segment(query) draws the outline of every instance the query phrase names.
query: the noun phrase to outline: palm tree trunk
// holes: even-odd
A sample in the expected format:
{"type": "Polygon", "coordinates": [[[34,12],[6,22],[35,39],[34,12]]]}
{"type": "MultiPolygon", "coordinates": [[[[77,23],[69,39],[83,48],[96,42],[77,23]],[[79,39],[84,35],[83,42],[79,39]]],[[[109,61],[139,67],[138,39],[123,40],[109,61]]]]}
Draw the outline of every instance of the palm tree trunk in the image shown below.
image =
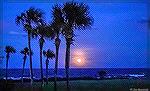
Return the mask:
{"type": "Polygon", "coordinates": [[[58,67],[58,57],[59,53],[58,55],[59,51],[60,39],[57,37],[55,40],[56,51],[55,64],[55,73],[54,77],[55,75],[54,86],[54,90],[57,91],[57,82],[56,84],[57,79],[58,67]]]}
{"type": "Polygon", "coordinates": [[[22,75],[22,84],[23,82],[23,78],[24,70],[26,59],[26,54],[23,59],[24,59],[23,64],[22,75]]]}
{"type": "Polygon", "coordinates": [[[8,66],[9,54],[7,54],[6,59],[6,84],[7,84],[8,72],[8,66]]]}
{"type": "Polygon", "coordinates": [[[40,65],[41,75],[42,85],[44,81],[43,80],[43,69],[42,65],[43,67],[42,62],[42,47],[44,47],[40,45],[40,65]]]}
{"type": "Polygon", "coordinates": [[[33,80],[33,73],[32,64],[32,60],[31,47],[31,42],[30,33],[28,31],[28,44],[29,52],[30,64],[30,72],[31,84],[32,86],[33,80]]]}
{"type": "Polygon", "coordinates": [[[70,54],[70,41],[68,40],[66,40],[67,44],[66,42],[66,52],[65,65],[66,74],[67,84],[66,82],[67,86],[67,90],[69,90],[69,68],[70,54]]]}
{"type": "Polygon", "coordinates": [[[46,84],[48,84],[48,57],[46,60],[46,84]]]}

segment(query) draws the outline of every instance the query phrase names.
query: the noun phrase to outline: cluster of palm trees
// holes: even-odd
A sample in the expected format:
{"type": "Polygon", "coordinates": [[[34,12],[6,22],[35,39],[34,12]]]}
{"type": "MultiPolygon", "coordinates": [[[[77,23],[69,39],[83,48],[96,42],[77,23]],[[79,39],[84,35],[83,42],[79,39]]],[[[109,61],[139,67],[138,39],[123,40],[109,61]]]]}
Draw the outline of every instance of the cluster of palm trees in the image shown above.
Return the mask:
{"type": "MultiPolygon", "coordinates": [[[[62,5],[54,5],[52,8],[52,19],[51,23],[47,24],[44,19],[44,14],[42,10],[31,7],[26,11],[22,13],[18,16],[16,18],[16,24],[18,25],[22,25],[24,30],[27,32],[28,36],[28,47],[25,48],[20,52],[24,55],[23,60],[24,58],[23,67],[24,68],[26,57],[27,59],[27,55],[29,55],[30,63],[30,68],[31,84],[33,81],[33,77],[32,60],[32,56],[33,52],[31,50],[31,38],[33,38],[37,37],[39,42],[40,52],[40,63],[41,77],[43,83],[43,74],[42,59],[43,55],[47,57],[46,62],[46,69],[48,69],[48,62],[49,58],[51,58],[55,57],[55,72],[54,78],[55,76],[54,86],[56,86],[57,77],[58,67],[58,60],[59,48],[61,41],[59,37],[61,36],[59,35],[63,35],[66,41],[66,47],[65,66],[65,70],[67,82],[67,88],[69,88],[69,73],[70,53],[70,49],[72,42],[73,44],[75,33],[74,35],[74,30],[80,29],[81,30],[88,28],[93,24],[93,19],[90,15],[89,11],[89,7],[85,4],[83,3],[71,2],[67,2],[62,5]],[[55,53],[49,49],[47,51],[43,51],[43,47],[45,42],[45,39],[49,39],[54,40],[56,49],[55,53]]],[[[9,54],[11,53],[15,53],[15,49],[13,47],[7,46],[5,50],[7,54],[6,58],[9,59],[9,54]],[[9,50],[9,51],[7,50],[8,48],[9,50]]],[[[7,70],[7,65],[6,68],[7,70]]]]}

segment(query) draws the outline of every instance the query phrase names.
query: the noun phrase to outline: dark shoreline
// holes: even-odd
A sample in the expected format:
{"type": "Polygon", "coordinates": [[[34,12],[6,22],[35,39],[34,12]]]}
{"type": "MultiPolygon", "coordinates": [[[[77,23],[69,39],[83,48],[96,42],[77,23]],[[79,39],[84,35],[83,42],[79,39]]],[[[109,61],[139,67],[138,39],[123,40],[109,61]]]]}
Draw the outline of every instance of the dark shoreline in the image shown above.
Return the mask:
{"type": "MultiPolygon", "coordinates": [[[[130,88],[135,88],[146,89],[150,89],[150,80],[138,79],[101,79],[97,80],[87,79],[72,79],[71,81],[70,79],[70,84],[71,90],[69,91],[102,91],[129,91],[130,88]]],[[[41,82],[34,81],[32,85],[31,84],[30,82],[25,82],[23,83],[15,81],[11,82],[9,81],[6,85],[5,80],[2,81],[4,82],[0,81],[0,91],[54,91],[54,83],[51,79],[51,82],[50,80],[47,86],[45,81],[44,86],[41,85],[41,82]]],[[[58,91],[67,91],[66,86],[66,81],[60,80],[62,81],[57,81],[58,85],[58,91]]]]}

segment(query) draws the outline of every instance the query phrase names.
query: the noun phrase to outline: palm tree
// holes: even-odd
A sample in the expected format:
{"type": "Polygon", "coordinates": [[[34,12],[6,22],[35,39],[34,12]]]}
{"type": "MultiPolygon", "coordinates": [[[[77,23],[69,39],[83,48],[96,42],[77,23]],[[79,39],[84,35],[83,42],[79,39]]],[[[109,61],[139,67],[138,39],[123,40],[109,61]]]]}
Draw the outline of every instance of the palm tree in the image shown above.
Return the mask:
{"type": "Polygon", "coordinates": [[[54,79],[54,85],[55,91],[56,91],[57,85],[56,87],[57,83],[56,85],[57,78],[58,68],[58,56],[60,43],[61,41],[59,37],[62,31],[63,24],[64,22],[62,14],[62,12],[61,8],[57,5],[55,5],[52,10],[52,15],[53,19],[52,22],[50,26],[55,35],[55,46],[56,50],[55,63],[55,68],[54,72],[55,76],[54,74],[55,81],[54,79]]]}
{"type": "MultiPolygon", "coordinates": [[[[29,54],[29,50],[26,46],[24,49],[19,52],[24,55],[23,58],[23,63],[22,76],[22,82],[23,84],[23,79],[24,69],[27,57],[29,54]]],[[[33,54],[33,53],[32,52],[32,54],[33,54]]]]}
{"type": "Polygon", "coordinates": [[[40,22],[41,24],[41,22],[43,15],[42,11],[40,9],[36,9],[32,7],[30,8],[26,11],[22,13],[20,14],[22,15],[17,16],[16,19],[16,23],[17,25],[22,24],[22,25],[27,33],[28,35],[28,46],[29,50],[30,64],[30,71],[31,83],[32,85],[33,79],[33,75],[32,62],[31,47],[31,36],[34,35],[33,27],[36,25],[38,25],[40,22]]]}
{"type": "Polygon", "coordinates": [[[65,27],[63,31],[64,36],[66,40],[66,50],[65,65],[66,74],[67,82],[67,87],[69,90],[69,70],[70,54],[70,46],[73,42],[74,34],[74,30],[79,29],[85,29],[91,26],[93,22],[93,18],[89,15],[89,7],[86,5],[82,3],[70,2],[68,2],[64,4],[63,7],[62,11],[63,13],[65,26],[63,27],[65,27]]]}
{"type": "Polygon", "coordinates": [[[37,26],[35,30],[38,36],[39,36],[39,40],[40,54],[40,67],[41,73],[42,85],[44,81],[43,77],[43,73],[42,60],[42,55],[43,47],[45,42],[45,38],[49,38],[53,39],[54,37],[54,33],[51,31],[49,31],[49,27],[50,26],[46,25],[46,23],[41,23],[41,24],[37,26]]]}
{"type": "Polygon", "coordinates": [[[8,66],[8,61],[10,57],[10,54],[12,54],[16,52],[15,48],[11,46],[6,46],[4,51],[6,52],[6,84],[7,82],[8,73],[7,75],[8,66]]]}
{"type": "Polygon", "coordinates": [[[49,59],[53,59],[55,56],[54,52],[49,49],[47,51],[43,51],[43,54],[46,58],[46,77],[47,81],[46,79],[46,84],[48,84],[48,69],[49,59]]]}

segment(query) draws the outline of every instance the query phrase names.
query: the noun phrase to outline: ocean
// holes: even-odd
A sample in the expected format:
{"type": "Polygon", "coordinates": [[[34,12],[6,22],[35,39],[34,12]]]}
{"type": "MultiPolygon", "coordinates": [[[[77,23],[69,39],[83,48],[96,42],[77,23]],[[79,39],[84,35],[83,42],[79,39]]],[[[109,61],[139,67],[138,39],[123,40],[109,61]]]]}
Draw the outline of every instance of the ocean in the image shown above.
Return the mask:
{"type": "MultiPolygon", "coordinates": [[[[134,74],[145,74],[146,76],[146,78],[150,79],[150,69],[144,68],[71,68],[70,71],[69,75],[71,76],[69,77],[86,77],[84,76],[89,77],[97,77],[98,75],[98,71],[102,71],[102,70],[107,72],[108,75],[119,75],[134,74]]],[[[8,77],[21,77],[22,71],[22,69],[8,69],[8,77]]],[[[34,77],[39,78],[40,78],[40,69],[33,69],[33,71],[34,77]]],[[[58,72],[58,77],[65,77],[65,69],[59,69],[58,72]]],[[[0,78],[6,77],[5,76],[5,69],[0,69],[0,78]]],[[[53,77],[54,75],[54,69],[49,69],[48,72],[49,77],[53,77]]],[[[25,69],[24,74],[25,77],[29,77],[30,76],[29,69],[25,69]]],[[[44,77],[46,73],[45,69],[44,68],[43,74],[44,72],[44,77]]]]}

